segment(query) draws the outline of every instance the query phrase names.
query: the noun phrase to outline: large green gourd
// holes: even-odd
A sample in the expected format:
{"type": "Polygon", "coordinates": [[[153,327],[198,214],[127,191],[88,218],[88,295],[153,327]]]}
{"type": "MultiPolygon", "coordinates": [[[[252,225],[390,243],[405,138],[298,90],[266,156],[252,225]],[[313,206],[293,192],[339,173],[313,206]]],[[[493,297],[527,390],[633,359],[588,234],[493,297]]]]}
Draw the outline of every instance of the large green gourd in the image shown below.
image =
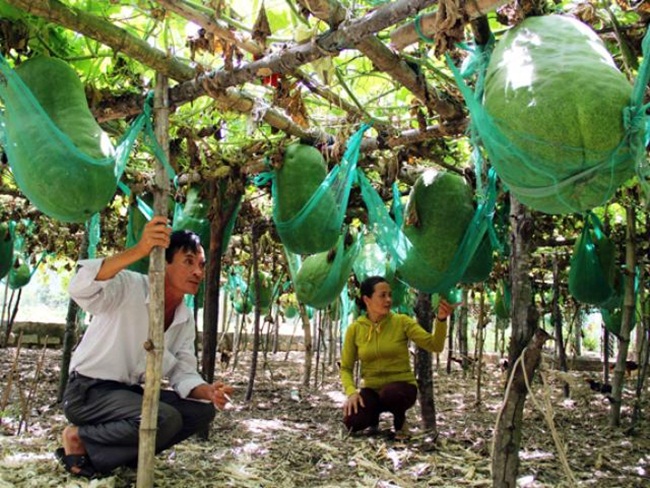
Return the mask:
{"type": "Polygon", "coordinates": [[[327,250],[334,246],[340,234],[340,229],[332,217],[332,210],[336,208],[336,202],[330,189],[326,190],[314,207],[305,216],[297,216],[317,191],[320,185],[327,176],[327,167],[320,152],[314,147],[301,144],[292,144],[286,148],[282,167],[276,171],[276,203],[274,213],[277,229],[283,243],[288,250],[297,254],[313,254],[327,250]]]}
{"type": "Polygon", "coordinates": [[[336,300],[346,284],[351,271],[357,248],[354,244],[346,248],[340,245],[334,250],[308,256],[303,262],[294,281],[295,292],[298,301],[317,309],[323,309],[336,300]],[[338,252],[343,252],[343,256],[337,256],[338,252]]]}
{"type": "Polygon", "coordinates": [[[531,17],[506,33],[496,45],[487,70],[484,97],[484,107],[503,137],[499,140],[490,139],[493,134],[482,134],[493,165],[501,178],[522,203],[546,213],[568,213],[588,210],[607,201],[619,185],[634,175],[634,161],[625,143],[619,155],[612,157],[612,153],[624,139],[623,109],[630,103],[632,88],[596,34],[586,25],[574,19],[558,15],[531,17]]]}
{"type": "MultiPolygon", "coordinates": [[[[64,134],[67,145],[54,140],[51,133],[44,129],[46,119],[41,118],[37,113],[27,113],[23,110],[6,110],[6,136],[12,147],[8,152],[12,171],[20,189],[38,209],[50,216],[63,221],[82,222],[106,206],[114,195],[117,179],[115,172],[114,148],[106,133],[98,125],[88,107],[83,86],[75,71],[62,60],[39,55],[22,63],[15,70],[59,131],[64,134]]],[[[23,94],[9,86],[9,97],[23,97],[23,94]]]]}
{"type": "Polygon", "coordinates": [[[28,284],[31,278],[32,273],[28,262],[21,258],[17,258],[9,273],[9,287],[12,289],[18,289],[28,284]]]}
{"type": "Polygon", "coordinates": [[[616,258],[616,250],[614,242],[605,235],[594,231],[589,228],[585,228],[574,246],[570,266],[568,284],[570,294],[579,302],[602,306],[616,295],[615,284],[617,275],[616,258]]]}
{"type": "Polygon", "coordinates": [[[0,224],[0,279],[4,278],[9,272],[13,263],[13,258],[14,240],[7,221],[0,224]]]}
{"type": "Polygon", "coordinates": [[[179,229],[192,231],[199,236],[203,247],[207,252],[210,242],[210,224],[208,217],[209,204],[202,199],[200,186],[193,185],[187,190],[186,199],[182,212],[176,214],[173,227],[175,230],[179,229]]]}
{"type": "Polygon", "coordinates": [[[429,292],[445,291],[437,288],[446,274],[463,238],[474,213],[472,191],[463,178],[455,174],[429,169],[419,176],[412,189],[406,209],[403,231],[413,246],[408,253],[406,259],[398,269],[399,274],[405,282],[414,288],[429,292]]]}
{"type": "MultiPolygon", "coordinates": [[[[268,273],[264,271],[260,271],[258,275],[260,284],[260,292],[259,305],[262,313],[266,313],[269,311],[273,297],[273,287],[272,276],[268,273]]],[[[256,293],[255,282],[252,281],[248,290],[249,301],[254,305],[256,301],[256,293]]]]}

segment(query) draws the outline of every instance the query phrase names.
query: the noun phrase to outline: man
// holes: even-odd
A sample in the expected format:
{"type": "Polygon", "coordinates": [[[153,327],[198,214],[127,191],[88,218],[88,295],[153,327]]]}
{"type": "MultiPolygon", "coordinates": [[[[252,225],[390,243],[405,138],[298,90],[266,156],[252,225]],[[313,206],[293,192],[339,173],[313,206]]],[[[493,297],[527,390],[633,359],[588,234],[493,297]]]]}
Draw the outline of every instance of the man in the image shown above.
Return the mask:
{"type": "Polygon", "coordinates": [[[184,294],[196,294],[204,275],[205,255],[198,236],[188,231],[171,232],[164,217],[156,216],[146,225],[141,238],[135,246],[108,258],[80,261],[78,271],[70,282],[69,293],[82,309],[94,316],[71,360],[69,381],[63,399],[64,414],[73,425],[65,428],[62,438],[64,447],[57,449],[56,455],[67,471],[76,475],[88,477],[109,473],[118,466],[137,464],[139,429],[141,414],[146,355],[143,345],[148,337],[149,312],[149,284],[147,276],[126,270],[129,265],[148,255],[156,245],[166,249],[164,322],[165,346],[163,361],[163,376],[168,378],[172,390],[161,390],[156,439],[156,452],[167,449],[209,425],[215,414],[215,407],[223,409],[233,389],[220,383],[206,384],[198,373],[194,348],[195,326],[192,314],[184,303],[184,294]]]}

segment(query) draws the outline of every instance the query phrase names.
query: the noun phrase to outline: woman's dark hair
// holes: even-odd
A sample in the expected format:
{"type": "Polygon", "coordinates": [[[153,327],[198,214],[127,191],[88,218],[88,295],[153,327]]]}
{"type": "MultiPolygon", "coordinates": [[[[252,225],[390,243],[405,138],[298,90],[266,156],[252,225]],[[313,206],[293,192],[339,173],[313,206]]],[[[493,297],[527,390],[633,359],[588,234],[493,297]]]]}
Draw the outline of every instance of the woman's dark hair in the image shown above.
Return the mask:
{"type": "Polygon", "coordinates": [[[356,303],[360,310],[365,311],[366,309],[366,305],[363,299],[364,296],[371,297],[375,290],[375,286],[379,283],[383,282],[388,283],[388,282],[384,277],[378,276],[369,276],[361,283],[360,288],[359,296],[356,300],[356,303]]]}
{"type": "Polygon", "coordinates": [[[165,258],[167,263],[171,263],[176,252],[180,250],[187,252],[197,253],[201,245],[200,237],[194,232],[186,230],[178,230],[171,233],[170,239],[170,243],[165,252],[165,258]]]}

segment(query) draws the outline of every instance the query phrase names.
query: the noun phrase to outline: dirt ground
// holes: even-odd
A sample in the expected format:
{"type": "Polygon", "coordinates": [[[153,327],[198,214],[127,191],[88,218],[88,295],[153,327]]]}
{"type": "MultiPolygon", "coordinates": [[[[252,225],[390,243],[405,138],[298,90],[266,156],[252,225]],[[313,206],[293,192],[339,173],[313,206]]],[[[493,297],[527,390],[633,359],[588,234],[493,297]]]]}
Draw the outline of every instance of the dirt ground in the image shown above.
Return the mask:
{"type": "MultiPolygon", "coordinates": [[[[347,436],[341,428],[341,407],[343,400],[335,367],[318,368],[319,382],[308,389],[301,386],[303,352],[281,353],[261,357],[252,401],[244,402],[249,374],[250,357],[240,358],[237,365],[220,372],[220,377],[237,388],[230,407],[217,415],[208,441],[191,439],[156,457],[155,486],[160,487],[446,487],[491,486],[490,457],[492,435],[503,395],[504,377],[497,365],[486,364],[481,380],[480,402],[478,398],[476,373],[463,373],[456,364],[448,375],[442,362],[436,369],[434,378],[438,435],[421,430],[418,405],[409,412],[412,439],[400,442],[392,437],[390,416],[382,418],[380,435],[347,436]]],[[[648,391],[644,391],[642,420],[633,435],[627,434],[634,403],[632,377],[625,388],[622,428],[608,428],[609,402],[604,396],[589,389],[584,375],[597,379],[597,372],[559,374],[541,366],[545,384],[537,377],[525,411],[519,486],[536,487],[584,486],[595,487],[650,487],[650,427],[647,420],[648,391]],[[561,390],[565,379],[571,386],[571,399],[564,399],[561,390]],[[554,433],[564,449],[559,452],[554,441],[554,433]]],[[[53,454],[66,423],[56,399],[61,351],[55,350],[22,349],[17,370],[12,372],[16,349],[1,349],[0,398],[6,402],[0,427],[0,487],[135,487],[135,470],[120,469],[111,477],[89,481],[69,476],[57,463],[53,454]],[[10,375],[14,380],[9,390],[10,375]]]]}

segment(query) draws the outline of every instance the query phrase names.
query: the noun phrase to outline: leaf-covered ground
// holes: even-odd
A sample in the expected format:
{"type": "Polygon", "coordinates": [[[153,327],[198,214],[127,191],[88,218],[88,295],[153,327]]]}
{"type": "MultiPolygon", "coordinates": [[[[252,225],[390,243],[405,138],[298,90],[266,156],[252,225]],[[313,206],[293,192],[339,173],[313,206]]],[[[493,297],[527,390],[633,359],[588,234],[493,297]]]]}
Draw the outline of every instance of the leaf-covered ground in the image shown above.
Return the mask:
{"type": "MultiPolygon", "coordinates": [[[[302,353],[292,352],[287,359],[284,352],[261,358],[252,402],[244,402],[249,370],[249,358],[240,358],[237,368],[224,371],[222,377],[237,388],[232,405],[215,419],[209,441],[189,440],[156,457],[155,487],[440,487],[491,486],[490,454],[492,434],[501,403],[504,379],[497,366],[487,364],[481,378],[480,399],[477,403],[477,376],[455,369],[448,375],[442,364],[435,372],[438,437],[419,428],[419,407],[410,410],[411,440],[399,442],[392,437],[390,417],[382,418],[380,435],[350,437],[343,432],[340,421],[342,400],[335,368],[320,368],[318,385],[309,389],[301,387],[302,353]]],[[[642,419],[633,436],[623,433],[630,422],[633,400],[631,379],[626,386],[622,429],[608,428],[609,404],[605,397],[590,390],[583,377],[597,373],[574,372],[564,376],[544,368],[545,387],[538,378],[533,387],[539,409],[528,398],[521,454],[520,486],[541,487],[572,486],[571,475],[581,487],[650,487],[650,428],[646,419],[648,406],[644,397],[642,419]],[[571,400],[562,398],[562,380],[568,380],[572,386],[571,400]],[[553,429],[565,445],[564,454],[559,453],[553,439],[553,429]],[[561,467],[563,457],[571,472],[561,467]],[[544,416],[553,418],[551,428],[544,416]]],[[[0,487],[126,487],[135,485],[135,471],[124,468],[105,479],[86,481],[66,475],[53,456],[66,422],[56,401],[60,356],[59,350],[22,350],[10,391],[7,395],[16,349],[1,350],[0,399],[8,398],[0,429],[0,487]],[[22,421],[26,404],[29,411],[26,426],[22,421]]]]}

